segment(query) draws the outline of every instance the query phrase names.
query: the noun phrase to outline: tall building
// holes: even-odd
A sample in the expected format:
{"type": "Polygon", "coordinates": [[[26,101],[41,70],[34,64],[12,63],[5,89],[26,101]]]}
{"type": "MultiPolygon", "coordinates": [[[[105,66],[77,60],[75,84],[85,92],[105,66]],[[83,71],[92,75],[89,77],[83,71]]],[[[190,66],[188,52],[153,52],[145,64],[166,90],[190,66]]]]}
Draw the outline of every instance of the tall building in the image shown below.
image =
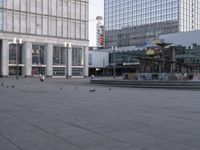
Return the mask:
{"type": "Polygon", "coordinates": [[[0,76],[14,76],[18,75],[23,76],[36,76],[41,74],[52,77],[88,76],[88,48],[89,44],[88,35],[88,6],[89,0],[0,0],[0,76]]]}
{"type": "Polygon", "coordinates": [[[97,16],[96,18],[97,22],[96,29],[96,44],[98,48],[103,48],[104,46],[104,26],[102,20],[103,22],[103,17],[101,16],[97,16]]]}
{"type": "Polygon", "coordinates": [[[124,1],[118,0],[104,0],[105,18],[105,47],[118,46],[118,47],[129,46],[135,45],[142,46],[147,44],[149,40],[153,40],[157,38],[157,36],[170,33],[182,32],[196,30],[200,29],[200,0],[122,0],[124,1]]]}

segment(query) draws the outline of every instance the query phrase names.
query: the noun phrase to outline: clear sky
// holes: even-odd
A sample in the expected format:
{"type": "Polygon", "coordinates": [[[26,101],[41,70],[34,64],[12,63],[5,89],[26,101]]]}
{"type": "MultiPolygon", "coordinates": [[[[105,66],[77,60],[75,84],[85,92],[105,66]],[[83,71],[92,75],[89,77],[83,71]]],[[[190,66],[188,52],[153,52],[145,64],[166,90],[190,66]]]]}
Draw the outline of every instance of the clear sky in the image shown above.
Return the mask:
{"type": "Polygon", "coordinates": [[[90,46],[96,46],[96,16],[104,16],[104,0],[89,0],[89,34],[90,46]]]}

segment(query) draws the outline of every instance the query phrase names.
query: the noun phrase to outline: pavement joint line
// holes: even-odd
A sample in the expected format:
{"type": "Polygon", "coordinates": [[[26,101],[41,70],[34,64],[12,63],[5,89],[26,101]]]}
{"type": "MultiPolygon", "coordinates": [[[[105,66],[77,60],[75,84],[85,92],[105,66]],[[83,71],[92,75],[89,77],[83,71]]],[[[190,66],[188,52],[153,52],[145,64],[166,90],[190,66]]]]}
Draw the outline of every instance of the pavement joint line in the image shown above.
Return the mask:
{"type": "Polygon", "coordinates": [[[7,136],[0,132],[0,135],[3,137],[9,142],[14,145],[17,149],[22,150],[24,150],[22,148],[13,141],[7,136]]]}
{"type": "Polygon", "coordinates": [[[183,145],[189,147],[198,148],[200,147],[189,144],[185,144],[185,143],[174,140],[170,140],[170,139],[159,136],[154,135],[145,133],[140,131],[134,130],[134,132],[149,136],[159,139],[161,139],[171,142],[183,145]]]}
{"type": "MultiPolygon", "coordinates": [[[[96,132],[87,128],[81,126],[73,123],[62,120],[52,116],[48,115],[44,113],[42,113],[43,115],[56,120],[70,125],[76,127],[90,132],[97,135],[111,139],[117,142],[123,143],[124,144],[128,144],[132,146],[136,147],[136,146],[122,140],[117,139],[109,136],[107,136],[98,132],[96,132]]],[[[150,134],[142,133],[144,132],[134,130],[135,132],[145,135],[151,136],[155,138],[162,139],[175,143],[181,144],[186,146],[190,146],[195,148],[199,148],[199,147],[192,145],[188,144],[190,145],[174,140],[171,140],[167,138],[162,138],[164,137],[157,136],[150,134]]],[[[48,134],[55,136],[56,135],[54,135],[43,129],[35,125],[24,120],[22,120],[28,123],[34,127],[39,129],[48,134]]],[[[26,109],[33,112],[33,113],[37,113],[41,114],[41,112],[35,112],[35,111],[31,109],[26,108],[24,109],[26,109]]],[[[20,106],[21,105],[13,104],[15,105],[19,107],[25,108],[24,107],[20,106]]],[[[56,136],[59,140],[59,138],[63,140],[66,140],[62,138],[61,138],[57,136],[56,136]]],[[[69,143],[72,144],[75,146],[77,146],[73,144],[74,143],[69,143]]],[[[78,148],[82,148],[80,147],[78,146],[78,148]]],[[[142,148],[138,147],[136,148],[140,148],[140,149],[142,148]]],[[[143,149],[141,150],[145,150],[147,149],[143,149]]],[[[14,116],[14,117],[18,118],[15,116],[14,116]]],[[[197,136],[199,135],[194,135],[197,136]]],[[[68,142],[70,142],[69,140],[68,142]]]]}
{"type": "MultiPolygon", "coordinates": [[[[53,134],[49,132],[44,129],[42,129],[42,128],[38,126],[23,119],[17,116],[5,111],[2,112],[6,113],[11,116],[17,118],[15,119],[20,119],[20,120],[25,122],[35,128],[47,134],[55,137],[60,140],[65,142],[66,143],[70,144],[76,147],[77,148],[82,149],[82,147],[79,147],[81,146],[75,144],[70,141],[67,140],[55,135],[56,134],[53,134]]],[[[19,149],[22,150],[24,149],[19,149]]],[[[2,111],[1,109],[0,111],[2,111]]]]}
{"type": "MultiPolygon", "coordinates": [[[[126,144],[130,146],[133,146],[139,149],[144,150],[148,150],[137,146],[121,140],[108,136],[105,135],[98,132],[96,132],[87,128],[81,126],[73,123],[62,120],[46,114],[33,111],[32,109],[28,109],[28,110],[33,112],[34,113],[43,114],[43,115],[48,117],[52,119],[55,119],[56,120],[72,126],[85,130],[99,136],[107,138],[119,143],[126,144]]],[[[44,132],[47,132],[49,134],[54,136],[54,135],[45,130],[33,124],[26,121],[24,121],[30,124],[34,127],[35,126],[35,127],[40,129],[44,132]]],[[[82,149],[82,147],[78,146],[78,148],[82,149]]],[[[60,138],[63,140],[66,140],[62,138],[60,138]]],[[[72,144],[75,146],[73,143],[72,144]]],[[[21,107],[20,105],[19,107],[21,107]]],[[[16,117],[15,115],[14,117],[16,117]]],[[[58,137],[57,135],[56,137],[58,137]]]]}

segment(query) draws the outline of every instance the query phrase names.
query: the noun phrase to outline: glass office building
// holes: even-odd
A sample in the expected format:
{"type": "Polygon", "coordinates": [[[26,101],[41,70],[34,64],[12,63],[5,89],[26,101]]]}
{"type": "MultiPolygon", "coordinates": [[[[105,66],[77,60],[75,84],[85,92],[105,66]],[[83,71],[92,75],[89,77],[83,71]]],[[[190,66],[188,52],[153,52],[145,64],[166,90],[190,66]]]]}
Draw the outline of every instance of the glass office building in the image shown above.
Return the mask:
{"type": "Polygon", "coordinates": [[[88,56],[89,38],[88,36],[89,0],[0,0],[0,76],[15,76],[17,73],[22,76],[36,76],[41,74],[52,77],[88,76],[88,56]],[[14,36],[16,40],[14,42],[14,36]]]}
{"type": "Polygon", "coordinates": [[[200,0],[122,0],[124,1],[118,0],[104,0],[105,18],[105,47],[118,46],[118,47],[131,46],[135,45],[136,46],[143,46],[147,44],[148,40],[156,39],[159,35],[171,33],[190,31],[200,29],[200,0]]]}

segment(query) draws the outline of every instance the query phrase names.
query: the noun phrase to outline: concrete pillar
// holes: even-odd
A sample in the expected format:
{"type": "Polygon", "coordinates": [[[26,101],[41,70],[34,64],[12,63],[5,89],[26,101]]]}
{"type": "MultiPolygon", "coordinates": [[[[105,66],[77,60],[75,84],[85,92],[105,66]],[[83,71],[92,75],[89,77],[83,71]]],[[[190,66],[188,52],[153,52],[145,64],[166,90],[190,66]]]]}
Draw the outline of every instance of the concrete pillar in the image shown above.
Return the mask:
{"type": "Polygon", "coordinates": [[[23,45],[23,61],[25,62],[23,62],[25,65],[24,69],[24,73],[25,77],[31,77],[32,75],[32,43],[30,42],[25,42],[23,45]]]}
{"type": "Polygon", "coordinates": [[[68,59],[67,68],[67,76],[69,79],[72,75],[72,48],[68,48],[68,56],[67,54],[68,58],[67,61],[68,59]]]}
{"type": "Polygon", "coordinates": [[[89,49],[90,48],[86,47],[84,49],[84,77],[88,77],[89,73],[89,67],[88,63],[89,55],[88,57],[89,53],[89,49]]]}
{"type": "Polygon", "coordinates": [[[47,47],[47,74],[46,72],[47,77],[52,77],[53,75],[53,44],[48,44],[47,47]]]}
{"type": "Polygon", "coordinates": [[[1,58],[2,56],[1,61],[1,66],[2,64],[1,69],[2,77],[8,77],[9,73],[9,67],[8,69],[9,59],[9,49],[8,40],[2,40],[2,51],[1,58]]]}

